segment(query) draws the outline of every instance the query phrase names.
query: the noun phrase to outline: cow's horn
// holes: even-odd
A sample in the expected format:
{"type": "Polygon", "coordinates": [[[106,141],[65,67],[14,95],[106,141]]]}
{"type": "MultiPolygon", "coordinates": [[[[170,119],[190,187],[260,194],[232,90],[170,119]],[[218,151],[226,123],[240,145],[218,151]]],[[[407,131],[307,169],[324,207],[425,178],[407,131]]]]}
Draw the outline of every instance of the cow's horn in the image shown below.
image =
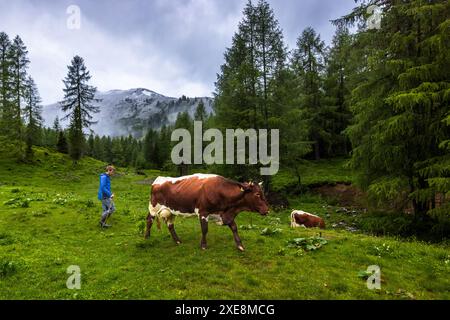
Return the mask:
{"type": "Polygon", "coordinates": [[[262,187],[263,186],[263,182],[260,182],[259,185],[260,186],[262,187]]]}
{"type": "Polygon", "coordinates": [[[240,188],[241,192],[244,192],[245,191],[242,187],[240,188]]]}

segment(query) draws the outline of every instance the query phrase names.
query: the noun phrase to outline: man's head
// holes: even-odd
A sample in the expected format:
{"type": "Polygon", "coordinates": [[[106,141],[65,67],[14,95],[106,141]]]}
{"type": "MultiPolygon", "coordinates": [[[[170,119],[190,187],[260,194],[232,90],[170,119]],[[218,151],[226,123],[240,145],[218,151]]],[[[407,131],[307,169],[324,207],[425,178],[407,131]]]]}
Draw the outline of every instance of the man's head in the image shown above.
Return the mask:
{"type": "Polygon", "coordinates": [[[108,165],[106,168],[106,173],[110,176],[114,175],[115,171],[115,167],[112,165],[108,165]]]}

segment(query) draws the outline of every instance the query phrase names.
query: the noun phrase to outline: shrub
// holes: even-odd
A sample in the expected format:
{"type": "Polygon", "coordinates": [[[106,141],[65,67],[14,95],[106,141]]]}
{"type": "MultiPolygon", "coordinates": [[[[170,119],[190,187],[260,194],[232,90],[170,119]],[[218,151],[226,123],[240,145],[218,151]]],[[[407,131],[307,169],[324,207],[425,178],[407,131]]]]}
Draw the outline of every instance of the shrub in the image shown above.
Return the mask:
{"type": "Polygon", "coordinates": [[[17,266],[15,262],[4,259],[2,260],[0,260],[0,277],[5,277],[10,275],[16,272],[17,270],[17,266]]]}
{"type": "Polygon", "coordinates": [[[19,198],[13,198],[8,200],[3,203],[5,206],[9,206],[15,208],[29,208],[31,200],[30,198],[25,199],[19,198]]]}
{"type": "Polygon", "coordinates": [[[267,227],[262,230],[260,234],[264,236],[270,236],[278,234],[282,232],[282,229],[278,228],[273,228],[267,227]]]}
{"type": "Polygon", "coordinates": [[[321,237],[317,236],[312,236],[314,237],[304,238],[296,238],[289,241],[288,242],[288,247],[291,248],[303,249],[305,251],[314,251],[321,248],[322,246],[327,244],[328,242],[327,240],[321,237]]]}
{"type": "Polygon", "coordinates": [[[137,232],[139,235],[143,235],[144,231],[145,231],[146,225],[145,221],[141,220],[139,221],[137,221],[135,225],[137,232]]]}
{"type": "Polygon", "coordinates": [[[0,246],[3,246],[7,245],[12,244],[14,241],[11,235],[10,235],[6,233],[0,233],[0,246]]]}
{"type": "Polygon", "coordinates": [[[88,208],[92,208],[95,207],[95,204],[93,200],[90,199],[85,202],[85,206],[88,208]]]}

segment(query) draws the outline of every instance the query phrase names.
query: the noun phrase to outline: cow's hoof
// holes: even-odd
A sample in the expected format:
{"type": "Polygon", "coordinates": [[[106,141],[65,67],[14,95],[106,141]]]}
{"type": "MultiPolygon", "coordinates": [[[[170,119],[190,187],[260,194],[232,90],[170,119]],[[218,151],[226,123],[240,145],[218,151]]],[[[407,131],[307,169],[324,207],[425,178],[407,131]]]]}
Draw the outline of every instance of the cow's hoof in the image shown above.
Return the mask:
{"type": "Polygon", "coordinates": [[[240,245],[237,247],[239,251],[244,252],[245,250],[243,246],[241,245],[240,245]]]}
{"type": "Polygon", "coordinates": [[[177,245],[181,244],[181,241],[179,240],[177,241],[176,242],[177,245]]]}

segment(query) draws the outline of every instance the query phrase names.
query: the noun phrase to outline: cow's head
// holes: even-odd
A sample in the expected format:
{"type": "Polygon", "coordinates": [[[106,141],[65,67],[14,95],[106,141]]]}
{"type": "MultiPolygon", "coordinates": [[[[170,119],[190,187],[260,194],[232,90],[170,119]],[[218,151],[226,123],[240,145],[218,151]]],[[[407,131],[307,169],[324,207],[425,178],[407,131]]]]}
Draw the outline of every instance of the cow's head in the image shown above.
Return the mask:
{"type": "Polygon", "coordinates": [[[269,212],[269,206],[266,200],[264,193],[262,189],[262,182],[258,184],[253,182],[249,182],[241,184],[241,191],[244,192],[244,198],[247,205],[251,210],[259,213],[262,215],[267,215],[269,212]]]}

